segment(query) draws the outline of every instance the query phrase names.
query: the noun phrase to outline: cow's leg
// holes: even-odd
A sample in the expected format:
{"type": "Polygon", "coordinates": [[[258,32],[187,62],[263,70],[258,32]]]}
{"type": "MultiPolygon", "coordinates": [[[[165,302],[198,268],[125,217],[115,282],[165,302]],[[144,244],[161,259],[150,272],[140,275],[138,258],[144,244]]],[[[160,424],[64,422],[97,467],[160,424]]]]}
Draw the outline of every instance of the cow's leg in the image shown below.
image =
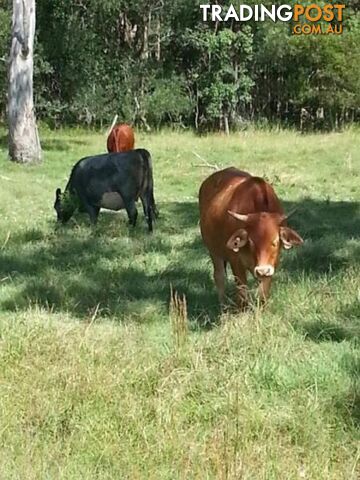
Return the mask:
{"type": "Polygon", "coordinates": [[[82,202],[83,210],[84,212],[88,213],[88,214],[90,218],[90,222],[94,225],[98,222],[97,221],[100,209],[99,207],[89,204],[85,199],[81,198],[82,202]]]}
{"type": "Polygon", "coordinates": [[[240,309],[244,309],[248,303],[248,290],[247,283],[246,272],[239,263],[238,261],[230,261],[231,267],[235,279],[237,290],[237,303],[240,309]]]}
{"type": "Polygon", "coordinates": [[[97,222],[100,209],[101,208],[88,204],[84,204],[84,208],[87,213],[88,213],[90,218],[90,222],[94,225],[96,225],[97,222]]]}
{"type": "Polygon", "coordinates": [[[128,216],[129,222],[130,225],[134,227],[136,226],[137,219],[138,215],[138,213],[135,202],[134,200],[130,200],[126,199],[123,197],[125,208],[128,216]]]}
{"type": "Polygon", "coordinates": [[[215,283],[217,289],[219,301],[222,306],[224,304],[225,296],[225,275],[224,260],[220,258],[213,256],[211,256],[213,264],[214,270],[213,274],[215,283]]]}
{"type": "Polygon", "coordinates": [[[82,207],[80,211],[82,211],[89,214],[90,219],[90,221],[94,226],[97,222],[98,216],[100,211],[100,207],[98,207],[89,203],[88,200],[85,195],[84,195],[80,192],[78,192],[78,196],[80,201],[80,204],[82,207]]]}

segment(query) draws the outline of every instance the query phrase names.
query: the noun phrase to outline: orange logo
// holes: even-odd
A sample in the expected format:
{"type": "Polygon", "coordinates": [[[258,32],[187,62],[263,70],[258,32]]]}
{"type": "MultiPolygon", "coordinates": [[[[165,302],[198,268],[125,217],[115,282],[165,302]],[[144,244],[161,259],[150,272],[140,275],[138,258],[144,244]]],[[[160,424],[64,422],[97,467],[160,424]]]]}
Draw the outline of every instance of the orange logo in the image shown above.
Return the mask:
{"type": "Polygon", "coordinates": [[[295,4],[293,8],[293,20],[295,23],[292,28],[292,33],[296,35],[305,34],[303,35],[316,34],[335,34],[340,35],[343,31],[343,27],[342,23],[343,19],[343,12],[345,8],[345,4],[328,4],[321,6],[314,3],[312,5],[306,6],[299,4],[295,4]],[[316,22],[327,22],[322,24],[316,22]]]}

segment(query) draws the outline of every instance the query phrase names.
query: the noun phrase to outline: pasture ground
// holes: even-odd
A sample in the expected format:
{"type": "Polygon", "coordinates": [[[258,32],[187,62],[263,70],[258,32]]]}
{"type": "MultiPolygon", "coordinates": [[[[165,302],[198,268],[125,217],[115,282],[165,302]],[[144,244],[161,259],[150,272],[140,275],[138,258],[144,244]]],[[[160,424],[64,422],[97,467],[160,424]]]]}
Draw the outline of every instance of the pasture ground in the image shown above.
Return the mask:
{"type": "Polygon", "coordinates": [[[41,131],[45,163],[33,168],[8,163],[4,137],[0,148],[0,479],[7,479],[287,479],[358,479],[360,475],[360,205],[360,133],[353,129],[340,134],[302,136],[291,132],[251,132],[224,136],[197,137],[189,133],[137,134],[137,145],[150,149],[153,155],[156,195],[161,215],[152,236],[148,236],[140,207],[138,227],[130,231],[124,214],[101,213],[98,226],[92,230],[86,216],[79,215],[67,226],[55,231],[54,192],[57,186],[64,188],[72,165],[82,156],[104,151],[105,134],[79,130],[41,131]],[[264,311],[255,306],[247,314],[220,314],[207,253],[201,243],[198,226],[197,193],[201,181],[211,172],[193,152],[220,166],[236,166],[269,179],[287,208],[301,207],[290,223],[307,241],[302,248],[283,254],[269,304],[264,311]],[[188,298],[188,329],[180,345],[169,317],[170,286],[188,298]]]}

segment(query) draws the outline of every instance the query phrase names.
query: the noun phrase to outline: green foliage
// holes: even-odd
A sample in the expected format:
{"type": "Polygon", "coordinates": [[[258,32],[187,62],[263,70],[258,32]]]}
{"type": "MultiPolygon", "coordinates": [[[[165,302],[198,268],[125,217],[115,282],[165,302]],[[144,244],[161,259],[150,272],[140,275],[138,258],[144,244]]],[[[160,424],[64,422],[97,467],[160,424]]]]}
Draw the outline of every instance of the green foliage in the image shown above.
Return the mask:
{"type": "Polygon", "coordinates": [[[211,29],[201,28],[194,32],[186,31],[184,35],[184,42],[199,61],[194,67],[192,74],[195,81],[195,96],[198,101],[198,109],[203,112],[203,120],[210,123],[219,125],[219,121],[225,116],[234,117],[242,102],[250,100],[250,91],[253,84],[247,68],[252,57],[252,35],[250,30],[245,27],[243,31],[235,32],[229,29],[220,30],[216,35],[211,29]]]}
{"type": "Polygon", "coordinates": [[[257,87],[256,100],[265,103],[265,97],[269,100],[264,112],[266,117],[273,120],[277,118],[282,119],[283,114],[291,122],[292,115],[297,114],[304,107],[311,116],[314,125],[323,128],[332,128],[337,127],[348,120],[356,119],[359,106],[360,85],[359,81],[360,69],[360,24],[358,15],[353,15],[344,25],[344,32],[341,36],[331,35],[316,35],[304,36],[289,35],[289,26],[285,24],[263,24],[257,38],[261,39],[262,49],[255,48],[256,53],[255,57],[256,69],[260,74],[262,80],[257,87]]]}
{"type": "Polygon", "coordinates": [[[192,102],[186,89],[186,85],[183,79],[176,77],[168,79],[158,79],[153,81],[153,87],[146,96],[144,104],[150,123],[160,126],[165,123],[170,122],[172,125],[188,119],[190,117],[193,106],[192,102]]]}

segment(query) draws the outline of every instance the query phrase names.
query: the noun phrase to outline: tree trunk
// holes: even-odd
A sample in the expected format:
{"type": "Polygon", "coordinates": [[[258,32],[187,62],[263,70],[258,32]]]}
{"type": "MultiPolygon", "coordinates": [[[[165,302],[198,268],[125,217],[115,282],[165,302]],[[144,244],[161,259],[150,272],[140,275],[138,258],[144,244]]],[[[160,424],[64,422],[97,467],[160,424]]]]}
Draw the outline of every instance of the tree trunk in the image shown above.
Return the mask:
{"type": "Polygon", "coordinates": [[[156,59],[159,63],[161,59],[161,22],[160,13],[157,19],[156,32],[156,59]]]}
{"type": "Polygon", "coordinates": [[[195,113],[195,128],[197,132],[199,129],[199,95],[198,88],[197,84],[195,84],[196,92],[196,96],[195,113]]]}
{"type": "Polygon", "coordinates": [[[228,137],[230,134],[229,123],[229,119],[228,114],[224,114],[224,127],[225,133],[228,137]]]}
{"type": "Polygon", "coordinates": [[[35,29],[35,0],[13,0],[12,39],[10,54],[9,73],[8,106],[9,136],[9,154],[11,160],[21,163],[33,163],[41,161],[41,149],[34,111],[33,96],[33,49],[35,29]]]}
{"type": "Polygon", "coordinates": [[[143,47],[141,57],[142,59],[147,60],[149,57],[149,33],[151,18],[151,13],[150,11],[147,17],[146,14],[143,18],[144,25],[143,38],[143,47]]]}

